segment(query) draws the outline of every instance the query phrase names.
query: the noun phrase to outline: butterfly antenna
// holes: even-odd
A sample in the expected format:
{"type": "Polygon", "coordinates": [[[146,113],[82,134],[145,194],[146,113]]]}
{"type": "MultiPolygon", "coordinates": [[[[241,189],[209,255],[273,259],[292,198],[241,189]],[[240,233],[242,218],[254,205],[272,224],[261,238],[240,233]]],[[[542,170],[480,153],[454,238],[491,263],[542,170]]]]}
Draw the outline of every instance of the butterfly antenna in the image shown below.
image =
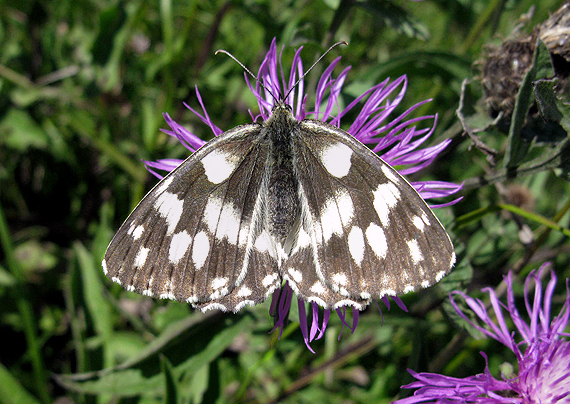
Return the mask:
{"type": "Polygon", "coordinates": [[[215,53],[216,56],[219,53],[223,53],[225,54],[235,61],[238,65],[242,67],[246,73],[250,75],[257,83],[273,97],[276,102],[278,102],[278,98],[264,85],[260,79],[249,70],[246,66],[230,53],[228,51],[224,50],[217,50],[215,53]]]}
{"type": "Polygon", "coordinates": [[[328,54],[331,50],[340,45],[345,44],[343,45],[348,45],[348,42],[344,41],[339,41],[331,46],[312,64],[294,84],[289,90],[285,96],[284,99],[288,99],[287,98],[292,91],[296,88],[300,81],[304,79],[313,68],[328,54]]]}

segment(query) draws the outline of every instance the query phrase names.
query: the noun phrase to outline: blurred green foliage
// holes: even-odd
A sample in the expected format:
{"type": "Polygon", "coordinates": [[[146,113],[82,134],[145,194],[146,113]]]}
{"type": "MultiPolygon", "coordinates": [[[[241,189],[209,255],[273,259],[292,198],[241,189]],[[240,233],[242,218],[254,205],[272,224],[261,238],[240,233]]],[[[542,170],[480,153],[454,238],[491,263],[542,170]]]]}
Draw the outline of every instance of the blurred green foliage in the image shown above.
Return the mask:
{"type": "MultiPolygon", "coordinates": [[[[562,279],[570,275],[568,152],[569,111],[567,94],[557,93],[547,48],[540,44],[516,101],[514,116],[503,125],[487,113],[475,63],[482,58],[488,45],[497,45],[516,29],[526,36],[560,6],[562,1],[440,0],[427,1],[337,0],[276,2],[271,0],[221,1],[6,0],[0,3],[0,320],[0,403],[155,403],[242,403],[387,403],[401,393],[399,387],[411,380],[405,368],[463,376],[483,372],[484,362],[477,352],[486,350],[494,374],[508,357],[491,341],[468,337],[445,301],[447,292],[459,288],[475,293],[483,286],[497,286],[509,268],[524,274],[549,259],[562,279]],[[158,129],[166,127],[161,114],[166,112],[207,140],[210,130],[182,105],[198,106],[193,86],[199,88],[212,121],[224,130],[249,121],[248,107],[256,111],[255,101],[245,85],[242,69],[225,55],[213,56],[216,49],[225,49],[255,72],[274,36],[283,48],[286,61],[301,44],[306,66],[334,41],[346,40],[350,46],[335,49],[326,59],[342,55],[341,67],[352,66],[344,92],[347,100],[387,77],[409,76],[404,109],[430,97],[433,101],[420,107],[418,115],[439,114],[438,126],[430,141],[434,144],[448,137],[454,141],[437,162],[413,178],[436,179],[466,184],[461,203],[437,212],[452,236],[459,258],[456,268],[439,286],[404,297],[409,313],[394,307],[381,316],[372,308],[362,314],[356,332],[338,337],[342,323],[334,317],[323,339],[313,343],[314,355],[305,348],[294,309],[281,341],[272,332],[267,303],[235,314],[197,313],[182,303],[155,300],[127,292],[105,278],[99,265],[106,246],[123,219],[156,181],[145,169],[140,159],[184,158],[189,152],[158,129]],[[542,136],[541,122],[551,122],[563,136],[542,136]],[[529,108],[542,111],[536,127],[529,128],[529,108]],[[512,194],[517,188],[527,203],[517,203],[512,194]]],[[[306,78],[312,89],[325,62],[306,78]]]]}

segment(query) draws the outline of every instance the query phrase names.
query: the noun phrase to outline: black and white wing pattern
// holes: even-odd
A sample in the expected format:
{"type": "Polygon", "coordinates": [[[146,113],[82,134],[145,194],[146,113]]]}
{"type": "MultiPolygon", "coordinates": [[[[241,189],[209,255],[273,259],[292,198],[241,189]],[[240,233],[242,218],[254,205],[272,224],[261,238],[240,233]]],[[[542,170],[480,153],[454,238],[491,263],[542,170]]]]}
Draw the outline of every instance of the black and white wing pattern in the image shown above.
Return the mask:
{"type": "Polygon", "coordinates": [[[336,308],[349,305],[361,310],[372,300],[387,295],[396,295],[432,285],[450,271],[455,259],[452,244],[443,227],[424,201],[409,183],[368,148],[340,129],[316,120],[296,121],[287,105],[278,103],[269,119],[263,123],[239,126],[226,132],[202,147],[162,180],[144,198],[121,227],[109,245],[103,263],[106,275],[127,289],[150,296],[185,301],[202,310],[215,309],[234,311],[263,301],[286,280],[299,296],[327,308],[336,308]]]}
{"type": "Polygon", "coordinates": [[[221,135],[205,145],[159,182],[143,199],[120,228],[108,247],[103,264],[107,276],[127,289],[150,296],[188,302],[197,308],[205,310],[212,308],[237,311],[245,305],[252,305],[262,301],[281,284],[274,248],[264,226],[266,216],[264,196],[261,191],[268,151],[256,140],[262,128],[258,123],[237,127],[221,135]]]}
{"type": "Polygon", "coordinates": [[[295,166],[299,180],[302,224],[301,236],[282,272],[295,292],[307,300],[328,308],[336,308],[347,305],[362,309],[373,299],[406,293],[433,285],[449,272],[455,261],[455,255],[450,239],[440,222],[414,188],[398,173],[368,148],[344,131],[320,121],[306,120],[299,123],[301,135],[294,144],[297,158],[295,166]]]}

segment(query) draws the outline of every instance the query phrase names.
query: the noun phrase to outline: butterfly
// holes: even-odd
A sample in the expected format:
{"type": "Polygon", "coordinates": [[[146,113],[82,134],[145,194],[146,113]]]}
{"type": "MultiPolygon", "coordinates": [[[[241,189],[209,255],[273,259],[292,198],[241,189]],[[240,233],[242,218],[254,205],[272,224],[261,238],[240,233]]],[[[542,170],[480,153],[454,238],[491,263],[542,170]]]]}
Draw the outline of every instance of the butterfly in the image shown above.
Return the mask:
{"type": "Polygon", "coordinates": [[[203,311],[214,309],[237,312],[244,307],[261,303],[286,282],[299,297],[328,309],[350,306],[362,310],[373,299],[406,293],[433,285],[449,272],[456,260],[453,246],[443,226],[415,189],[393,168],[347,132],[322,121],[311,119],[297,120],[286,102],[277,101],[268,120],[235,127],[208,142],[167,175],[145,196],[116,233],[105,254],[102,267],[109,278],[129,290],[149,296],[186,302],[203,311]]]}

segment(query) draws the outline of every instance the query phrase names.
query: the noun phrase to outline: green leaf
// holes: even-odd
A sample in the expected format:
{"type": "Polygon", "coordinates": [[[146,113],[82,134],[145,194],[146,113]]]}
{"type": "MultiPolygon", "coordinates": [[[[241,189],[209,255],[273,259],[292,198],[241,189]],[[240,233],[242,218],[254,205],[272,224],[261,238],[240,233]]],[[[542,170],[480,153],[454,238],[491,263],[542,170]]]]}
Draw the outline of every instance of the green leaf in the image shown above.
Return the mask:
{"type": "Polygon", "coordinates": [[[1,144],[19,151],[24,152],[31,148],[44,149],[48,144],[48,139],[45,133],[42,129],[30,116],[26,111],[18,109],[10,109],[6,114],[4,118],[0,123],[1,144]]]}
{"type": "Polygon", "coordinates": [[[366,0],[367,1],[358,1],[356,4],[372,13],[378,22],[379,20],[387,26],[392,28],[398,32],[413,38],[417,38],[421,40],[428,40],[430,36],[428,29],[424,24],[409,13],[404,9],[390,2],[382,1],[383,2],[366,0]]]}
{"type": "Polygon", "coordinates": [[[165,383],[165,395],[164,404],[178,404],[178,389],[172,369],[172,365],[164,355],[160,355],[160,359],[162,371],[164,375],[165,383]]]}
{"type": "Polygon", "coordinates": [[[196,371],[191,374],[190,380],[183,380],[185,388],[184,391],[186,396],[190,399],[189,401],[195,404],[207,403],[216,401],[204,401],[204,394],[208,388],[209,382],[209,366],[203,366],[196,371]]]}
{"type": "Polygon", "coordinates": [[[458,260],[451,272],[451,273],[444,277],[438,284],[438,289],[443,290],[446,296],[453,291],[462,289],[472,281],[473,277],[473,269],[469,259],[460,259],[465,256],[465,247],[462,245],[456,245],[455,250],[458,260]]]}
{"type": "Polygon", "coordinates": [[[544,79],[538,80],[533,83],[534,94],[542,116],[546,119],[560,124],[565,129],[567,133],[570,133],[570,104],[566,103],[561,99],[556,96],[555,86],[558,82],[558,79],[544,79]]]}
{"type": "Polygon", "coordinates": [[[113,327],[113,318],[112,314],[113,310],[108,300],[103,292],[104,288],[101,281],[102,271],[100,265],[96,265],[93,257],[80,242],[76,242],[73,247],[78,260],[83,289],[83,294],[89,315],[93,322],[93,327],[97,336],[101,338],[104,345],[104,349],[105,355],[104,362],[107,366],[111,366],[113,362],[111,351],[107,346],[112,338],[113,327]]]}
{"type": "Polygon", "coordinates": [[[23,271],[27,273],[33,271],[42,271],[51,269],[57,265],[58,260],[54,253],[55,247],[53,244],[47,243],[41,243],[35,239],[27,240],[17,245],[14,250],[15,256],[18,260],[23,271]]]}
{"type": "MultiPolygon", "coordinates": [[[[368,89],[370,86],[370,81],[377,82],[383,80],[388,76],[392,76],[395,74],[414,74],[415,76],[422,75],[433,79],[433,75],[439,75],[446,74],[456,79],[460,82],[471,74],[471,61],[465,58],[447,52],[431,51],[415,51],[403,53],[392,57],[382,63],[376,64],[370,71],[368,78],[368,89]]],[[[346,84],[350,87],[355,82],[346,84]]]]}
{"type": "Polygon", "coordinates": [[[10,372],[6,367],[0,363],[0,403],[5,404],[39,404],[40,402],[29,393],[10,372]]]}
{"type": "Polygon", "coordinates": [[[16,285],[17,281],[15,277],[7,271],[4,267],[0,265],[0,286],[6,287],[8,286],[12,286],[16,285]]]}
{"type": "Polygon", "coordinates": [[[220,375],[219,362],[217,361],[211,363],[208,370],[209,370],[207,377],[207,389],[203,392],[202,397],[202,402],[209,403],[214,403],[218,397],[222,394],[220,383],[220,375]]]}
{"type": "Polygon", "coordinates": [[[105,9],[100,12],[98,25],[99,31],[92,48],[92,53],[96,64],[104,65],[110,57],[113,48],[109,45],[113,44],[115,38],[125,22],[126,18],[126,13],[122,5],[116,4],[105,9]]]}
{"type": "Polygon", "coordinates": [[[504,165],[508,171],[512,171],[523,162],[531,146],[531,142],[522,136],[522,129],[525,123],[528,111],[533,99],[533,82],[538,79],[543,79],[548,77],[552,77],[554,73],[548,50],[542,41],[538,40],[533,59],[533,64],[523,79],[516,98],[513,114],[509,131],[505,156],[504,165]]]}
{"type": "Polygon", "coordinates": [[[148,393],[159,394],[163,391],[164,381],[159,355],[163,355],[172,363],[174,376],[178,381],[184,374],[189,378],[205,366],[216,359],[232,342],[237,335],[251,329],[254,321],[250,313],[240,314],[228,314],[216,313],[205,316],[199,313],[189,318],[174,324],[153,341],[135,358],[115,368],[84,374],[58,376],[58,381],[68,388],[79,392],[95,394],[110,393],[121,397],[139,395],[148,393]]]}

